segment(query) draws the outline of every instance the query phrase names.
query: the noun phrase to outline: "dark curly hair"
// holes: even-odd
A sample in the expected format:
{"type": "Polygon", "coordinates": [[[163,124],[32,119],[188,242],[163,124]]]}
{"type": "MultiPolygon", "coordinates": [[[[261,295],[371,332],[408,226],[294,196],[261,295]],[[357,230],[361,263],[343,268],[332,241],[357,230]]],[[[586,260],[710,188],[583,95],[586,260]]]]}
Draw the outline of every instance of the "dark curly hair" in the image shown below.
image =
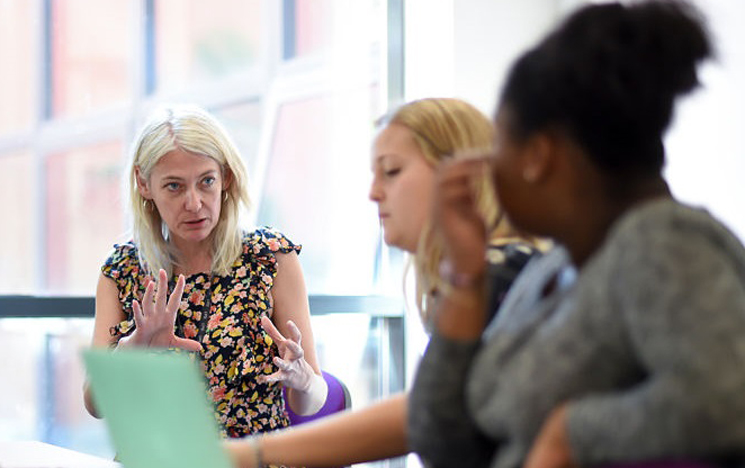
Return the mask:
{"type": "Polygon", "coordinates": [[[662,137],[671,120],[675,98],[692,90],[698,85],[697,67],[702,60],[714,54],[703,17],[690,4],[675,0],[654,0],[642,3],[626,4],[615,3],[588,5],[572,14],[541,42],[518,59],[511,68],[501,94],[501,103],[509,112],[508,126],[512,136],[519,139],[551,127],[565,131],[586,150],[593,162],[602,169],[632,175],[649,175],[661,172],[665,158],[662,137]]]}

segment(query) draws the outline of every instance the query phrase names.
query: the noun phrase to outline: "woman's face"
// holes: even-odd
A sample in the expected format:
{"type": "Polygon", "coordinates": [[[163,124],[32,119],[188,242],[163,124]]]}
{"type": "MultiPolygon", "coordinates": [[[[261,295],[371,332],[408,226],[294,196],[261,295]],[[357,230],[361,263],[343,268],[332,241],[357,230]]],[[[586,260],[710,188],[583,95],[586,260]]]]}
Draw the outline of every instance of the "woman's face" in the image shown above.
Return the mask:
{"type": "Polygon", "coordinates": [[[222,192],[225,187],[220,166],[213,158],[180,150],[173,150],[161,158],[154,167],[147,181],[140,179],[138,171],[138,186],[143,197],[152,200],[169,230],[169,235],[177,245],[197,244],[207,239],[217,224],[220,216],[222,196],[222,192]]]}
{"type": "Polygon", "coordinates": [[[373,179],[369,195],[370,199],[377,204],[381,224],[384,230],[384,240],[389,245],[397,247],[412,253],[416,251],[418,242],[431,208],[435,171],[432,165],[428,163],[409,129],[401,125],[391,124],[380,133],[374,142],[372,158],[373,179]]]}

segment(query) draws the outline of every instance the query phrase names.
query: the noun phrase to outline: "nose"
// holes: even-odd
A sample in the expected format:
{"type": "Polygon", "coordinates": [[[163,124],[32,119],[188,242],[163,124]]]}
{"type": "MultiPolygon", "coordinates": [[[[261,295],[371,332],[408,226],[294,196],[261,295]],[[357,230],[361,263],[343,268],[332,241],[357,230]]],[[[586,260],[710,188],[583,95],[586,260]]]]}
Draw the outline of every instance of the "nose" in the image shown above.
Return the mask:
{"type": "Polygon", "coordinates": [[[185,194],[185,200],[184,205],[186,210],[192,212],[196,212],[200,210],[202,205],[202,200],[200,195],[196,188],[192,188],[187,190],[185,194]]]}
{"type": "Polygon", "coordinates": [[[374,177],[371,183],[369,194],[369,199],[374,202],[378,203],[382,200],[383,196],[383,191],[380,185],[380,183],[377,177],[374,177]]]}

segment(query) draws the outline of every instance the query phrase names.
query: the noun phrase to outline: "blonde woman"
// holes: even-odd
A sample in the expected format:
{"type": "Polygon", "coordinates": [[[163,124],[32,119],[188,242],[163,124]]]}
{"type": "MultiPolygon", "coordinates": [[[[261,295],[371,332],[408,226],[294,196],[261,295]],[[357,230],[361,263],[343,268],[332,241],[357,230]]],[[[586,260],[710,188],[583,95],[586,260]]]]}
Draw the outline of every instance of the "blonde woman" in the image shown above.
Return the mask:
{"type": "MultiPolygon", "coordinates": [[[[239,213],[248,207],[247,176],[243,161],[225,130],[213,116],[193,106],[174,106],[155,111],[138,135],[133,146],[128,180],[133,226],[133,240],[116,246],[102,268],[96,292],[96,311],[92,346],[119,348],[178,348],[198,354],[223,437],[238,437],[288,426],[281,386],[287,386],[288,405],[299,414],[312,414],[324,404],[327,389],[318,366],[310,324],[309,307],[298,255],[301,247],[269,227],[246,231],[240,227],[239,213]]],[[[85,406],[91,414],[98,417],[90,390],[85,386],[85,406]]]]}
{"type": "MultiPolygon", "coordinates": [[[[417,300],[426,328],[431,321],[427,313],[441,292],[451,287],[450,282],[458,283],[458,278],[451,276],[444,279],[439,267],[443,253],[441,241],[432,233],[430,216],[435,176],[438,167],[477,152],[490,151],[493,139],[493,130],[489,119],[468,103],[455,99],[424,99],[405,104],[382,121],[382,127],[373,145],[372,158],[373,181],[370,190],[370,199],[376,203],[386,243],[413,254],[417,286],[417,300]]],[[[316,424],[248,439],[228,442],[226,446],[237,467],[250,468],[277,463],[290,465],[335,466],[405,455],[409,452],[406,425],[408,403],[406,394],[400,394],[363,409],[330,417],[316,424]]],[[[498,212],[495,195],[488,174],[478,174],[471,178],[471,186],[492,229],[494,249],[490,254],[497,276],[504,278],[502,287],[508,287],[512,279],[536,250],[531,238],[519,235],[498,212]]],[[[495,288],[492,292],[494,310],[503,293],[495,288]]]]}

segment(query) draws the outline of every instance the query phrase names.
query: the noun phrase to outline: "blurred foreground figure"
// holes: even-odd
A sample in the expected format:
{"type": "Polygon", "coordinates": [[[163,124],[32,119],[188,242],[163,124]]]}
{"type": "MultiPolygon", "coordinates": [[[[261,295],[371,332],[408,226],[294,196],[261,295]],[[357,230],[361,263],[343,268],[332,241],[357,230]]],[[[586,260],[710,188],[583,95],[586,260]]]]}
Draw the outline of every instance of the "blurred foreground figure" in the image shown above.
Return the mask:
{"type": "Polygon", "coordinates": [[[471,161],[472,166],[489,164],[504,211],[516,228],[553,239],[558,247],[528,266],[506,297],[495,321],[486,326],[481,278],[486,270],[484,224],[468,194],[465,174],[473,168],[454,166],[439,170],[435,206],[436,231],[444,238],[444,263],[456,281],[438,303],[434,331],[410,396],[409,439],[429,467],[560,468],[659,460],[742,461],[745,450],[745,251],[736,237],[706,211],[686,206],[673,199],[661,174],[665,158],[662,137],[671,120],[675,99],[697,87],[697,66],[713,52],[700,15],[684,2],[654,1],[628,4],[595,4],[581,8],[514,63],[508,75],[495,117],[496,141],[494,156],[487,161],[471,161]]]}

